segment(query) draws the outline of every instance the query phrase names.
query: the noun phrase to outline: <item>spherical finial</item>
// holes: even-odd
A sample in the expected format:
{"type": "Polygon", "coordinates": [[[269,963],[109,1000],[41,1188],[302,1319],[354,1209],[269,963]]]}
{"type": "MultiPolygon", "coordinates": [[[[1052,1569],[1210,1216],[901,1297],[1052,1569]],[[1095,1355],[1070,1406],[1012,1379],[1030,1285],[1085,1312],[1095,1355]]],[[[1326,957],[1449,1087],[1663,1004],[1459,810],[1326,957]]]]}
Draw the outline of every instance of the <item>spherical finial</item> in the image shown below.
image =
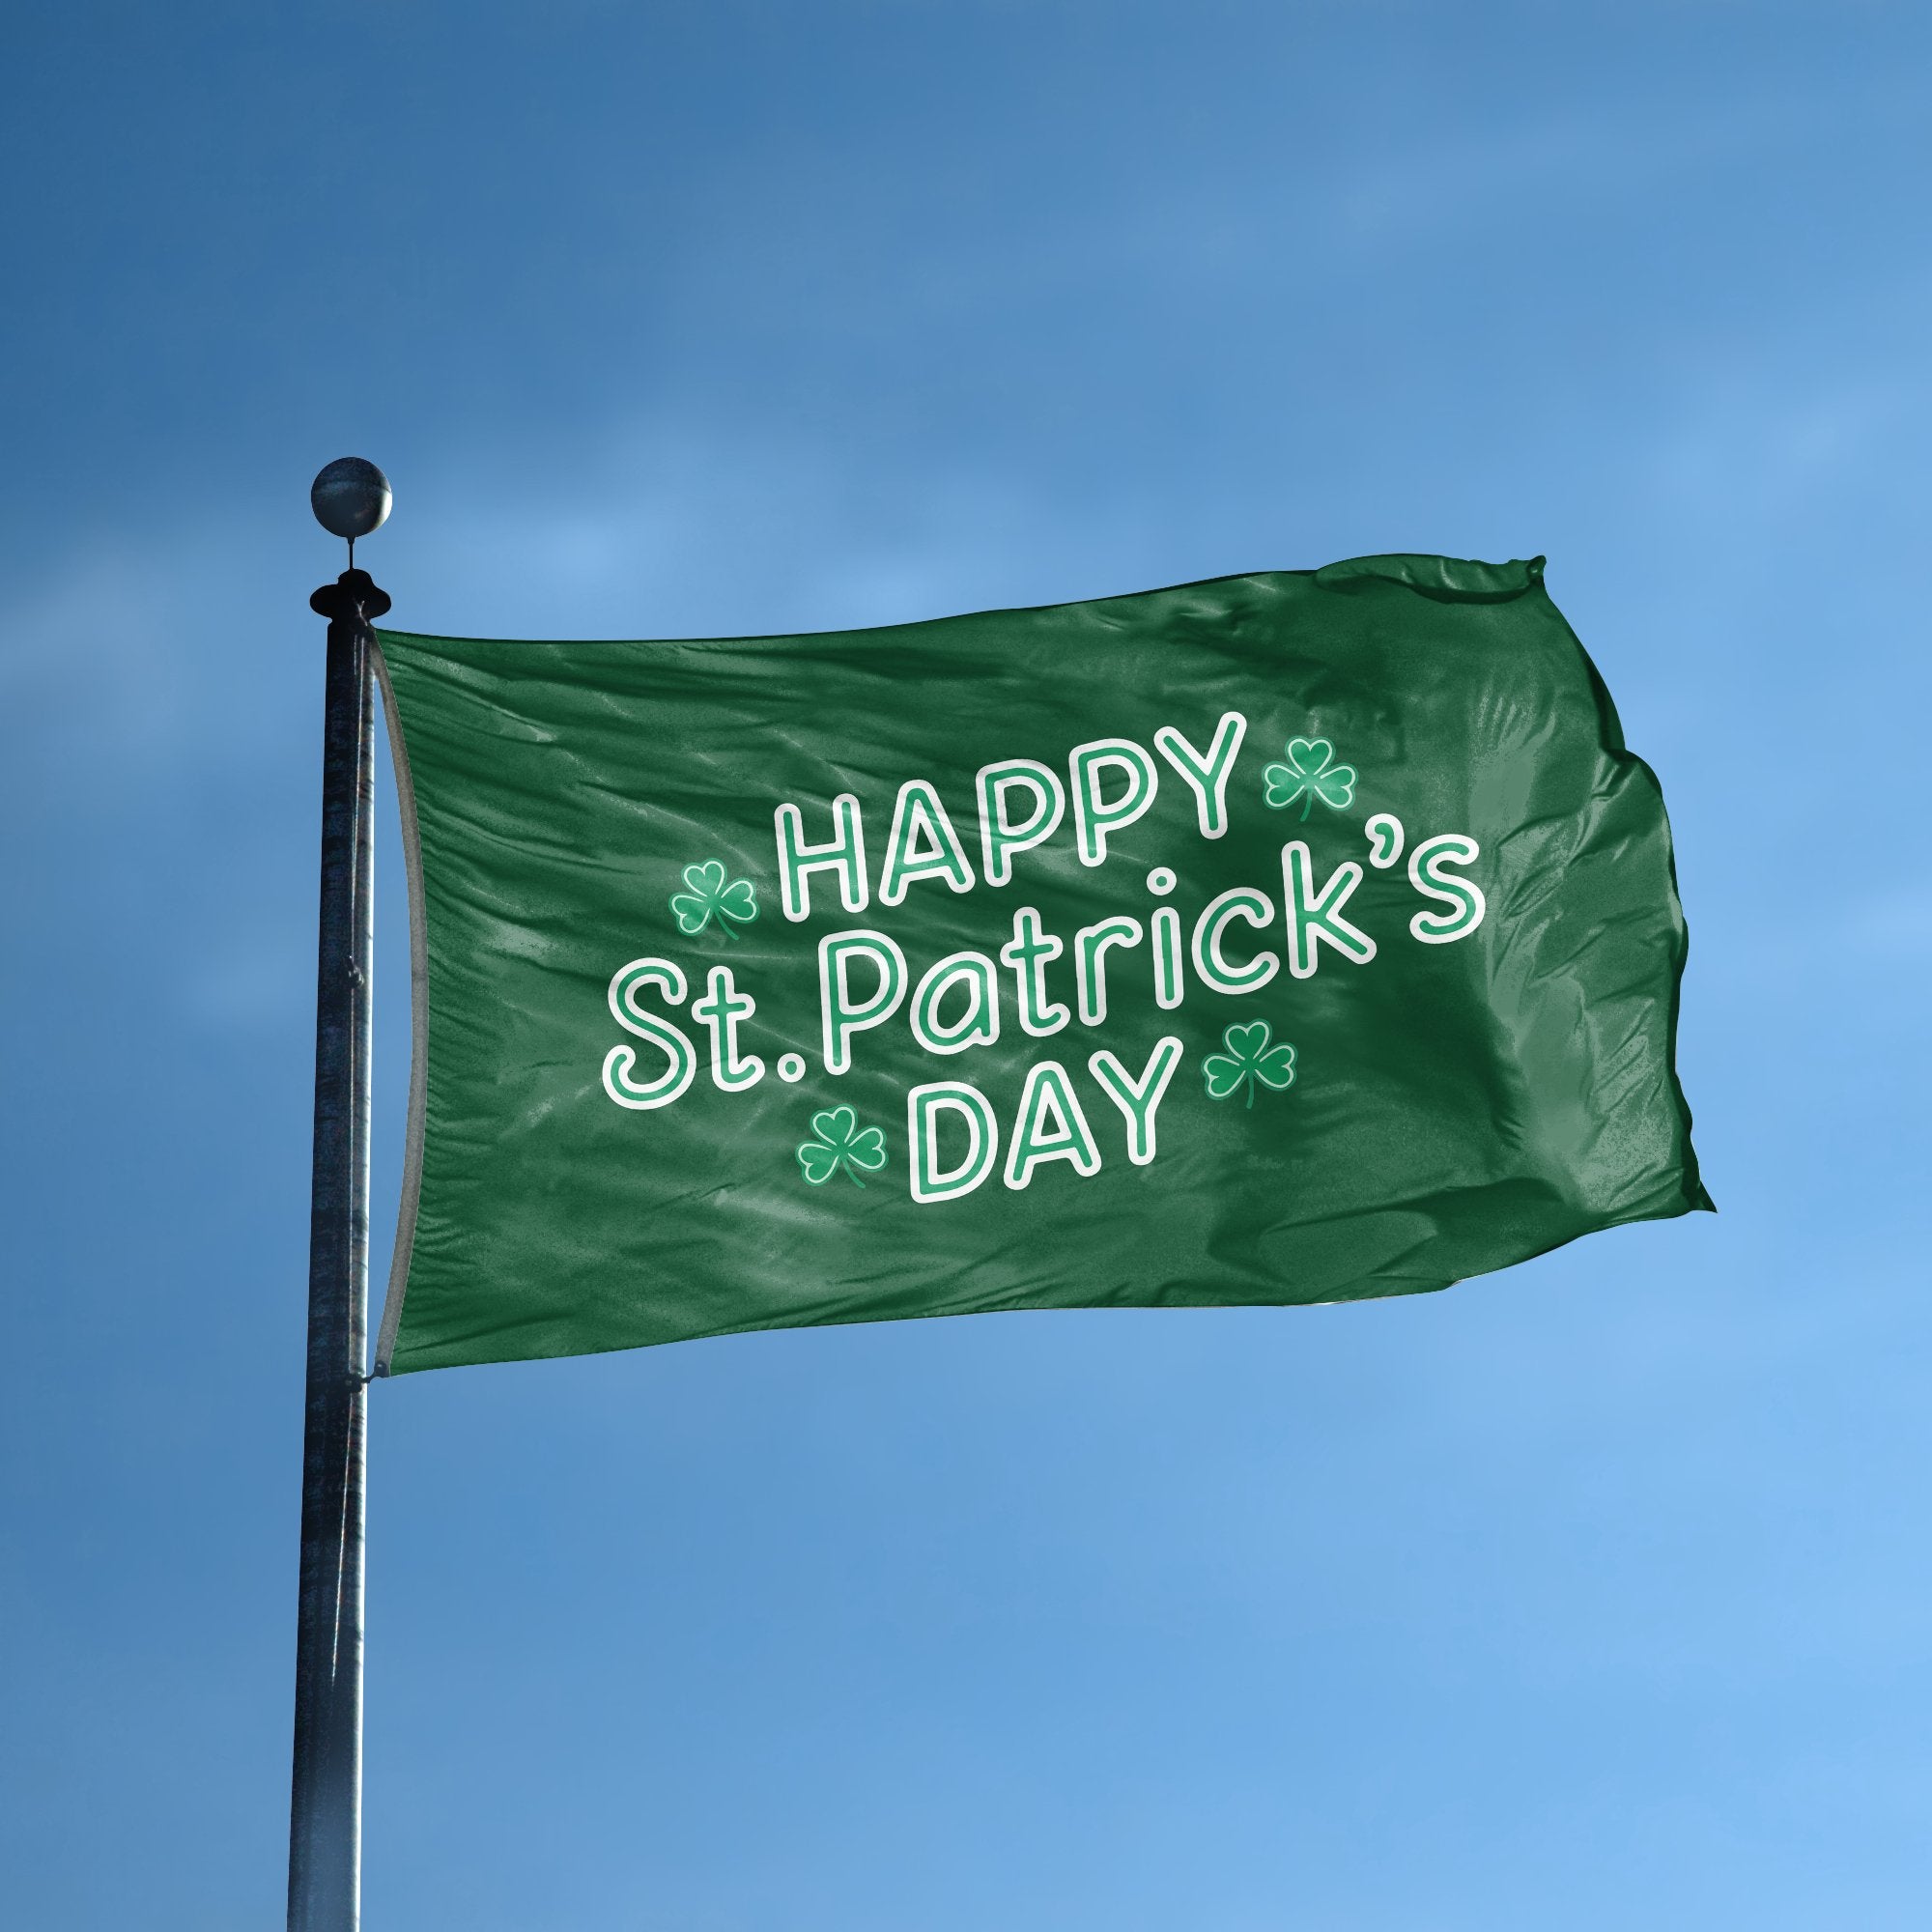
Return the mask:
{"type": "Polygon", "coordinates": [[[330,534],[353,541],[375,530],[387,519],[393,499],[388,479],[376,465],[358,457],[344,457],[327,464],[316,476],[311,488],[311,504],[317,520],[330,534]]]}

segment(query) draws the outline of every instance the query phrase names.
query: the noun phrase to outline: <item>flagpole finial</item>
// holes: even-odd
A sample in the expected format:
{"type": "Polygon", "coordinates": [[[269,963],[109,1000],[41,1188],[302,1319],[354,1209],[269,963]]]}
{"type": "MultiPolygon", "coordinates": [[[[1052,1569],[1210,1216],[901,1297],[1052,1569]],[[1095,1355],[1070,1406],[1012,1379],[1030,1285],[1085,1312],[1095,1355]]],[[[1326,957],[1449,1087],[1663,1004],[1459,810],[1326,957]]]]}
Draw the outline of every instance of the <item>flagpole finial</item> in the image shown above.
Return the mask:
{"type": "Polygon", "coordinates": [[[388,479],[377,465],[358,457],[343,457],[325,466],[312,482],[310,497],[313,513],[326,531],[348,540],[353,568],[355,540],[378,529],[389,515],[393,498],[388,479]]]}

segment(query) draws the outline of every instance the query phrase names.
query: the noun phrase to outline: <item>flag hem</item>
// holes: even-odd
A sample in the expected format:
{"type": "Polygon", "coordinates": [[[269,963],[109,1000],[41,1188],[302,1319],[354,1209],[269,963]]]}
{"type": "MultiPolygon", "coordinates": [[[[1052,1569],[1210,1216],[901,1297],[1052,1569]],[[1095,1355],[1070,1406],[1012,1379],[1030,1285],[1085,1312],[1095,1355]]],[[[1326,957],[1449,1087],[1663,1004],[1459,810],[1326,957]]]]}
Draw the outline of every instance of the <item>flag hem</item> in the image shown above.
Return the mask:
{"type": "Polygon", "coordinates": [[[393,1250],[374,1364],[375,1375],[387,1378],[397,1343],[416,1229],[421,1185],[426,1110],[428,958],[421,847],[413,784],[400,714],[378,632],[374,659],[396,781],[405,863],[410,929],[412,1053],[404,1166],[393,1250]]]}

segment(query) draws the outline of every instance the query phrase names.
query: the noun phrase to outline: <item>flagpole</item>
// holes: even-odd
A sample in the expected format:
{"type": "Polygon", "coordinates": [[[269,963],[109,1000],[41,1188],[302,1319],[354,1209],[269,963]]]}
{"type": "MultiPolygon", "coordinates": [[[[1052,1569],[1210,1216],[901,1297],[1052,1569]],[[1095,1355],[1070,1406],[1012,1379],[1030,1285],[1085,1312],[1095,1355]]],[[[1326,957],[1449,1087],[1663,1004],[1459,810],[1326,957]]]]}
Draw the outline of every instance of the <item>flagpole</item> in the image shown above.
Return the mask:
{"type": "Polygon", "coordinates": [[[369,1163],[374,749],[372,621],[388,611],[390,600],[353,561],[355,538],[376,528],[388,513],[389,489],[380,470],[358,459],[343,459],[318,475],[311,497],[319,522],[350,542],[351,568],[313,594],[310,608],[327,619],[309,1290],[288,1918],[289,1932],[355,1932],[359,1922],[369,1163]]]}

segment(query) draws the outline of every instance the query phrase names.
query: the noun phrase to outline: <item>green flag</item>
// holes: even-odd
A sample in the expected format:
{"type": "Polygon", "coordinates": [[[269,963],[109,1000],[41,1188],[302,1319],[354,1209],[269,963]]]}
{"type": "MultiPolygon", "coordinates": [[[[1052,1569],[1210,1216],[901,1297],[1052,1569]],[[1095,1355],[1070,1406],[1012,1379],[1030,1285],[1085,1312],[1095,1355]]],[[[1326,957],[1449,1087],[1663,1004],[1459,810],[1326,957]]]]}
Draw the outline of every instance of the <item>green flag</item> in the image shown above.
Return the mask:
{"type": "Polygon", "coordinates": [[[1660,787],[1624,743],[1609,696],[1530,564],[1388,555],[1088,602],[850,633],[669,642],[513,642],[382,633],[415,913],[416,1059],[405,1203],[378,1360],[386,1371],[579,1353],[764,1328],[1012,1309],[1323,1302],[1436,1289],[1614,1224],[1706,1208],[1672,1055],[1685,936],[1660,787]]]}

